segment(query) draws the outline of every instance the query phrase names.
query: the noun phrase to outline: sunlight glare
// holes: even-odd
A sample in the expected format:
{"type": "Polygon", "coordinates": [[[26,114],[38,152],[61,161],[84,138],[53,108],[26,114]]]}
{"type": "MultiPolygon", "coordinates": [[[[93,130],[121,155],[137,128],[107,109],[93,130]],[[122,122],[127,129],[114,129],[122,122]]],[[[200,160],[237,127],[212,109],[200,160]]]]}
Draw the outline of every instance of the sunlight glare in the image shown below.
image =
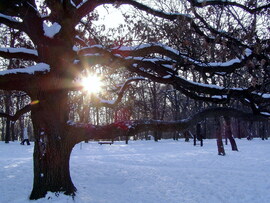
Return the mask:
{"type": "Polygon", "coordinates": [[[102,82],[101,81],[99,77],[95,75],[89,75],[87,76],[82,78],[81,83],[83,87],[83,89],[89,93],[96,93],[101,91],[102,82]]]}

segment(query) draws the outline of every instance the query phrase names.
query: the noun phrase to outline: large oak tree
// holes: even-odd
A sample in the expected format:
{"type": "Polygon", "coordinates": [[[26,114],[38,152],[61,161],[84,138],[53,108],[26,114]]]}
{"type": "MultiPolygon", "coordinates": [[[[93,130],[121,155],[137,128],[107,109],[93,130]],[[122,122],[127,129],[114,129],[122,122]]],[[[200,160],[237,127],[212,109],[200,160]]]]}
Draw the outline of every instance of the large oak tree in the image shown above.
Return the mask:
{"type": "MultiPolygon", "coordinates": [[[[30,199],[37,199],[45,196],[48,191],[57,192],[61,191],[70,195],[74,195],[76,191],[71,179],[69,169],[69,161],[71,152],[74,145],[86,139],[115,137],[118,133],[135,133],[147,130],[171,131],[184,129],[204,118],[219,115],[249,118],[250,114],[264,116],[269,116],[269,75],[270,71],[269,62],[269,1],[243,1],[239,3],[231,1],[195,0],[188,0],[181,11],[164,10],[152,2],[157,2],[166,5],[173,1],[153,1],[147,5],[148,0],[143,3],[131,0],[46,0],[38,5],[36,0],[0,0],[0,24],[23,33],[24,37],[21,44],[14,47],[0,47],[0,56],[7,59],[18,59],[32,62],[32,66],[0,71],[0,88],[7,91],[16,90],[26,92],[33,101],[13,115],[1,112],[0,116],[15,121],[24,113],[30,111],[34,129],[35,140],[34,155],[34,183],[30,199]],[[110,107],[118,103],[131,82],[148,78],[155,82],[169,84],[178,91],[194,99],[203,101],[230,105],[234,101],[238,101],[251,110],[247,113],[229,108],[215,108],[203,111],[185,120],[166,122],[152,120],[148,122],[140,121],[119,122],[104,126],[97,126],[75,123],[69,120],[69,91],[79,89],[80,85],[75,82],[82,70],[90,66],[100,65],[113,71],[125,67],[127,71],[132,72],[136,77],[128,78],[118,91],[117,98],[110,102],[100,99],[96,99],[98,104],[110,107]],[[144,15],[144,21],[140,20],[140,13],[132,20],[136,26],[130,29],[128,35],[134,34],[135,42],[124,42],[116,46],[104,43],[101,37],[83,33],[79,26],[87,26],[93,18],[89,17],[98,7],[109,3],[119,9],[123,5],[129,5],[144,15]],[[200,75],[200,82],[191,80],[190,74],[195,72],[200,75]],[[142,29],[149,24],[150,29],[141,34],[142,29]],[[161,29],[159,33],[150,32],[155,27],[161,29]],[[153,21],[158,24],[150,26],[153,21]],[[240,78],[246,82],[240,83],[240,78]]],[[[182,1],[174,0],[175,5],[180,5],[182,1]]]]}

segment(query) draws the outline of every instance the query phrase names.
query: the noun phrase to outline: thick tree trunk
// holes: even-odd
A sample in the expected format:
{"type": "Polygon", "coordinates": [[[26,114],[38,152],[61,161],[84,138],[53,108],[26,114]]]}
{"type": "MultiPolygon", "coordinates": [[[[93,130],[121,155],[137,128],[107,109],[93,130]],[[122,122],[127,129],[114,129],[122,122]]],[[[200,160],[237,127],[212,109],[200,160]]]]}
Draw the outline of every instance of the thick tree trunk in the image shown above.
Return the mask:
{"type": "Polygon", "coordinates": [[[145,140],[149,140],[149,138],[148,133],[149,135],[148,131],[145,131],[144,134],[145,140]]]}
{"type": "Polygon", "coordinates": [[[158,131],[158,140],[161,140],[162,138],[162,132],[160,131],[158,131]]]}
{"type": "Polygon", "coordinates": [[[34,178],[33,189],[29,199],[38,199],[44,197],[48,191],[55,192],[63,192],[68,195],[75,195],[76,189],[72,182],[70,175],[69,166],[69,162],[72,146],[70,146],[65,142],[59,141],[55,143],[50,143],[43,140],[39,140],[35,142],[34,155],[34,178]]]}
{"type": "Polygon", "coordinates": [[[1,134],[1,141],[4,141],[5,139],[5,126],[3,125],[4,123],[4,118],[1,118],[1,122],[3,126],[2,125],[1,134]]]}
{"type": "Polygon", "coordinates": [[[225,122],[225,137],[229,139],[232,149],[232,151],[238,151],[237,145],[234,138],[233,138],[232,134],[231,123],[231,119],[229,117],[225,116],[224,118],[225,122]]]}
{"type": "Polygon", "coordinates": [[[219,118],[219,122],[217,118],[216,120],[216,135],[217,139],[218,155],[226,156],[225,155],[225,151],[222,139],[221,126],[220,122],[221,122],[219,118]]]}
{"type": "Polygon", "coordinates": [[[200,141],[200,146],[203,146],[203,139],[201,129],[201,124],[199,123],[197,123],[196,128],[197,139],[200,141]]]}
{"type": "Polygon", "coordinates": [[[125,143],[128,144],[129,138],[128,134],[126,134],[125,137],[125,143]]]}
{"type": "Polygon", "coordinates": [[[177,131],[173,132],[173,140],[177,140],[178,142],[179,137],[179,133],[180,132],[177,131]]]}
{"type": "Polygon", "coordinates": [[[20,129],[19,135],[21,142],[24,138],[23,134],[24,122],[23,118],[22,116],[19,120],[19,123],[20,129]]]}
{"type": "Polygon", "coordinates": [[[265,122],[261,122],[260,125],[259,134],[262,140],[265,140],[265,122]]]}
{"type": "Polygon", "coordinates": [[[198,134],[194,133],[193,138],[193,145],[196,146],[197,135],[198,134]]]}
{"type": "Polygon", "coordinates": [[[11,119],[7,118],[6,122],[6,126],[5,130],[6,128],[5,137],[5,143],[9,143],[10,139],[10,120],[11,119]]]}
{"type": "Polygon", "coordinates": [[[37,105],[37,107],[32,110],[32,116],[35,138],[35,143],[33,159],[34,159],[34,178],[33,189],[29,199],[38,199],[44,197],[49,191],[54,192],[62,192],[68,195],[75,195],[76,189],[70,177],[69,164],[70,156],[73,146],[76,144],[74,136],[71,136],[66,124],[67,120],[67,112],[66,105],[67,97],[63,94],[56,94],[52,95],[48,95],[45,100],[41,100],[37,105]]]}
{"type": "Polygon", "coordinates": [[[189,137],[190,135],[188,131],[185,131],[184,134],[185,142],[189,142],[189,137]]]}
{"type": "MultiPolygon", "coordinates": [[[[11,130],[10,128],[11,122],[9,118],[6,119],[5,131],[6,129],[5,134],[5,143],[9,143],[9,142],[11,139],[11,134],[10,130],[11,130]]],[[[5,112],[8,114],[10,114],[10,107],[11,95],[8,91],[6,94],[5,103],[5,112]]]]}
{"type": "Polygon", "coordinates": [[[253,122],[250,122],[248,128],[248,132],[249,130],[247,138],[248,140],[252,140],[253,138],[253,122]]]}
{"type": "Polygon", "coordinates": [[[11,140],[14,141],[15,141],[15,122],[11,122],[10,126],[11,130],[10,128],[11,136],[11,140]]]}
{"type": "Polygon", "coordinates": [[[219,155],[225,156],[223,155],[225,155],[225,151],[224,146],[222,140],[221,134],[219,132],[217,139],[218,154],[219,155]]]}
{"type": "Polygon", "coordinates": [[[237,119],[237,123],[238,135],[237,137],[240,139],[242,138],[241,133],[241,124],[239,119],[237,119]]]}
{"type": "Polygon", "coordinates": [[[158,132],[156,131],[153,132],[154,140],[156,142],[158,142],[158,132]]]}
{"type": "Polygon", "coordinates": [[[265,139],[268,140],[268,133],[269,129],[268,124],[270,122],[266,121],[265,124],[266,131],[265,132],[265,139]]]}

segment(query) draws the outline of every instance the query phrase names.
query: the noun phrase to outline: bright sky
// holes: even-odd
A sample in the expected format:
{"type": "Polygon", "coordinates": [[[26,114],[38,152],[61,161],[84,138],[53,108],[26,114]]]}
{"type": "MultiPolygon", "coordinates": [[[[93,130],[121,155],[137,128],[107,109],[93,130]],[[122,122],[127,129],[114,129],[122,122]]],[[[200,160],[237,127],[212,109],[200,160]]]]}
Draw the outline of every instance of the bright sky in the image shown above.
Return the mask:
{"type": "MultiPolygon", "coordinates": [[[[119,24],[124,23],[124,19],[121,13],[121,9],[122,11],[126,11],[127,10],[129,6],[121,6],[121,7],[116,9],[111,5],[107,4],[109,5],[104,6],[100,6],[96,9],[100,17],[101,18],[97,21],[99,22],[93,22],[97,25],[101,25],[104,24],[106,28],[107,29],[117,27],[119,24]]],[[[40,3],[45,1],[43,0],[36,0],[37,5],[39,6],[40,3]]]]}
{"type": "MultiPolygon", "coordinates": [[[[97,8],[97,10],[100,16],[100,19],[97,24],[103,24],[107,27],[105,28],[110,28],[117,27],[119,24],[124,23],[124,19],[121,13],[121,10],[119,9],[117,9],[110,5],[105,6],[101,6],[97,8]]],[[[126,8],[127,10],[127,7],[123,7],[122,10],[126,8]]]]}

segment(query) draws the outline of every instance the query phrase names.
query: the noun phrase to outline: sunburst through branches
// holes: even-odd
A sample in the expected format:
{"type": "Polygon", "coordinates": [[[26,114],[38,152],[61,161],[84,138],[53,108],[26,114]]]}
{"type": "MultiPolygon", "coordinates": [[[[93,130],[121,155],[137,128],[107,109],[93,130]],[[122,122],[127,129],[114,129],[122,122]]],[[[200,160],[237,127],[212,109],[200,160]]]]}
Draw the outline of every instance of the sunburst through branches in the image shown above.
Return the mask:
{"type": "Polygon", "coordinates": [[[102,87],[102,83],[101,78],[94,74],[90,75],[92,74],[87,74],[87,75],[82,77],[81,80],[81,84],[83,88],[83,90],[90,94],[95,93],[97,93],[101,91],[102,87]]]}

